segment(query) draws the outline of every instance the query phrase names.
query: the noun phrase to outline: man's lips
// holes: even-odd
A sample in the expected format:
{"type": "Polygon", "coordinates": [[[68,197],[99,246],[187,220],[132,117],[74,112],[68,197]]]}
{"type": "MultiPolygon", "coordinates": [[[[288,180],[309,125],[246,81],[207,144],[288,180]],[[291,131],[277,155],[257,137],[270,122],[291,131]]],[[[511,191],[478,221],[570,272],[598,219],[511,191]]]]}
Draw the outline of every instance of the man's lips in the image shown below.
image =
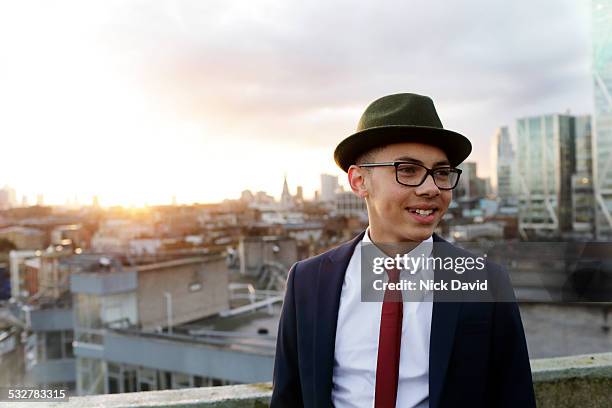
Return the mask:
{"type": "Polygon", "coordinates": [[[419,210],[434,210],[434,212],[438,210],[440,208],[434,205],[421,205],[419,206],[408,207],[404,208],[411,212],[416,212],[417,208],[419,210]]]}
{"type": "Polygon", "coordinates": [[[423,205],[416,207],[406,207],[406,209],[410,213],[414,220],[421,224],[429,224],[433,223],[436,218],[437,210],[438,212],[438,207],[431,205],[423,205]]]}

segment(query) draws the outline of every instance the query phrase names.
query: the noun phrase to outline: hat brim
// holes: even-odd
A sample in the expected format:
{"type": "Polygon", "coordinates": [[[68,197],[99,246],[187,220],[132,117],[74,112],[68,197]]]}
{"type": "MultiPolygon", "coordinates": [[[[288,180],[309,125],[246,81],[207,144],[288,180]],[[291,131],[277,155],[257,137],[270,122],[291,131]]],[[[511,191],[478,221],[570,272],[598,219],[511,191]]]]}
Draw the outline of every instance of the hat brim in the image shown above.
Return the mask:
{"type": "Polygon", "coordinates": [[[452,167],[456,166],[462,162],[468,157],[472,150],[471,142],[464,136],[456,132],[445,129],[423,126],[394,125],[368,128],[352,135],[343,140],[336,148],[334,152],[334,158],[338,166],[346,172],[351,165],[355,163],[358,157],[371,149],[397,143],[416,142],[436,146],[445,152],[452,167]]]}

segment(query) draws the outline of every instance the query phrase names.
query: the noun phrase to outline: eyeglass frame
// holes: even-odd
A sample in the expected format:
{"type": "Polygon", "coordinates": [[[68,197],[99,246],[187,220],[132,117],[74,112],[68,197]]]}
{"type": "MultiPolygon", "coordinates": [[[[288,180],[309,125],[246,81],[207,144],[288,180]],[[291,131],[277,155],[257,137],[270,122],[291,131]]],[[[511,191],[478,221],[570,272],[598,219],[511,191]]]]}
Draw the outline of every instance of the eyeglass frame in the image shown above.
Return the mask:
{"type": "Polygon", "coordinates": [[[378,167],[391,166],[395,167],[395,171],[396,179],[397,183],[404,186],[413,187],[417,187],[423,184],[430,174],[434,183],[438,189],[447,191],[452,190],[456,188],[458,184],[462,170],[458,168],[449,166],[432,168],[432,169],[417,163],[406,161],[395,161],[391,162],[369,163],[357,164],[358,167],[378,167]],[[418,166],[423,168],[427,171],[425,175],[420,183],[415,185],[410,185],[400,182],[398,174],[398,167],[402,164],[410,164],[418,166]],[[454,185],[449,188],[444,188],[437,185],[434,175],[435,171],[441,169],[451,169],[457,172],[457,179],[454,185]]]}

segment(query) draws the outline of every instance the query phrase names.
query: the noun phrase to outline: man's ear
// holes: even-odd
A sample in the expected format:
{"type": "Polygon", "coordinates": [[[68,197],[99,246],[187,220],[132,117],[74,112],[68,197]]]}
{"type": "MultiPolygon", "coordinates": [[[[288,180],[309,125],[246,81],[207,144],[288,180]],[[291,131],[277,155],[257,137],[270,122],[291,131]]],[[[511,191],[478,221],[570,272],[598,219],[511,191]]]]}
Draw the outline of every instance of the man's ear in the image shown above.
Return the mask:
{"type": "Polygon", "coordinates": [[[368,196],[368,184],[366,176],[367,170],[359,167],[355,165],[351,165],[348,170],[348,180],[352,190],[358,197],[364,198],[368,196]]]}

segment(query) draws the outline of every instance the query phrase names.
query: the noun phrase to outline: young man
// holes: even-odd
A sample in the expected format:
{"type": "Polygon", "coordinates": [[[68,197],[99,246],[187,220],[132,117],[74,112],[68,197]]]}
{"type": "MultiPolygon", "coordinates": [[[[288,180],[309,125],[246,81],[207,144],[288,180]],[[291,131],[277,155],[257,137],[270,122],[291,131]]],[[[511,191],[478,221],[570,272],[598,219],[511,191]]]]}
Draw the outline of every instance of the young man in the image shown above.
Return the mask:
{"type": "MultiPolygon", "coordinates": [[[[419,302],[389,301],[385,292],[384,302],[365,302],[362,297],[360,248],[367,243],[382,247],[387,244],[407,244],[411,254],[428,243],[446,244],[457,258],[471,254],[449,244],[433,232],[447,210],[460,174],[456,167],[471,153],[471,143],[464,136],[443,128],[431,98],[414,94],[397,94],[383,97],[373,102],[362,115],[356,132],[337,145],[334,156],[337,164],[346,172],[353,192],[366,201],[370,226],[352,240],[318,256],[298,262],[289,271],[286,293],[279,325],[273,381],[272,407],[363,407],[390,408],[432,407],[536,407],[526,343],[518,307],[514,299],[507,273],[495,264],[487,262],[484,273],[511,296],[510,301],[486,302],[441,301],[437,293],[428,295],[419,302]]],[[[388,281],[398,282],[399,275],[388,271],[388,281]]],[[[445,272],[434,268],[433,275],[438,280],[445,272]]]]}

